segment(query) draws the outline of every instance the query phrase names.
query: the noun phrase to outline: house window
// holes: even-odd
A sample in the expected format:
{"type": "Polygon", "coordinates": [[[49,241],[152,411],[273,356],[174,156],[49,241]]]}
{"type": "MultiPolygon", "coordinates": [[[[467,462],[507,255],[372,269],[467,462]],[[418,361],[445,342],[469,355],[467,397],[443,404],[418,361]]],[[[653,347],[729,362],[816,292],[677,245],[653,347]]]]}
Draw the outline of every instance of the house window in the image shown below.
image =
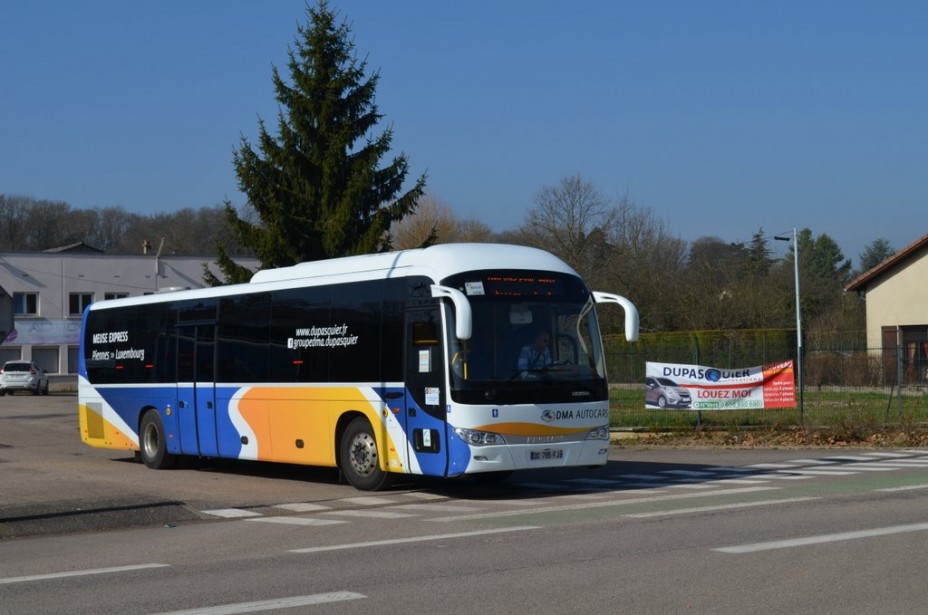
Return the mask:
{"type": "Polygon", "coordinates": [[[108,292],[104,294],[104,299],[107,300],[125,298],[129,296],[128,293],[108,292]]]}
{"type": "Polygon", "coordinates": [[[69,315],[74,316],[80,316],[86,307],[90,305],[93,301],[93,293],[71,293],[69,299],[69,315]]]}
{"type": "Polygon", "coordinates": [[[28,293],[14,292],[13,297],[14,315],[21,316],[38,316],[38,293],[28,293]]]}

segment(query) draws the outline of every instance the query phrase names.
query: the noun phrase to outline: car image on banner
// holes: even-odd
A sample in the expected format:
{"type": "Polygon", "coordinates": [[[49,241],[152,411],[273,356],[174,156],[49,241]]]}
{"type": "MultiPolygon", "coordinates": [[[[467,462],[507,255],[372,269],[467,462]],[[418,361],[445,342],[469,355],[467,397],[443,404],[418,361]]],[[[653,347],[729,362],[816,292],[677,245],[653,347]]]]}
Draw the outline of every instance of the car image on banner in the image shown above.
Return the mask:
{"type": "Polygon", "coordinates": [[[680,386],[671,379],[663,377],[647,377],[645,381],[645,400],[646,406],[658,407],[662,409],[669,408],[689,408],[691,405],[691,395],[688,389],[680,386]]]}

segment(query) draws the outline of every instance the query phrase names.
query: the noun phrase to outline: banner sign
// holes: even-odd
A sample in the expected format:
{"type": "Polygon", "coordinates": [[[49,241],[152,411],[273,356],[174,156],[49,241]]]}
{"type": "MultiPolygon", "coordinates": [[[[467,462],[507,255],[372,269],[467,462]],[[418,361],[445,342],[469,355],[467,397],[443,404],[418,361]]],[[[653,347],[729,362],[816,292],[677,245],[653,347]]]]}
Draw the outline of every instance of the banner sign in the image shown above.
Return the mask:
{"type": "Polygon", "coordinates": [[[80,341],[81,319],[23,319],[14,321],[14,328],[2,341],[2,345],[78,345],[80,341]]]}
{"type": "Polygon", "coordinates": [[[698,411],[791,408],[795,408],[795,394],[793,360],[760,366],[737,369],[724,369],[695,365],[646,362],[645,403],[647,408],[673,408],[698,411]]]}

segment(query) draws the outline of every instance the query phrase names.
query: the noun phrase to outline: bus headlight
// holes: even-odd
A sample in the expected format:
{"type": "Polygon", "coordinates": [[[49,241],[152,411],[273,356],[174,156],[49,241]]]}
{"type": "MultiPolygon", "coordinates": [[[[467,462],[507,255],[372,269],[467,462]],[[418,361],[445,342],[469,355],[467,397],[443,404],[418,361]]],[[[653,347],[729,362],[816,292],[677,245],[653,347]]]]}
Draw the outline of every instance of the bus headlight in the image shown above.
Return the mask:
{"type": "Polygon", "coordinates": [[[608,426],[601,426],[590,431],[587,435],[586,440],[608,440],[610,434],[608,426]]]}
{"type": "Polygon", "coordinates": [[[463,441],[470,445],[477,446],[499,445],[507,443],[502,435],[492,432],[488,432],[455,427],[454,431],[463,441]]]}

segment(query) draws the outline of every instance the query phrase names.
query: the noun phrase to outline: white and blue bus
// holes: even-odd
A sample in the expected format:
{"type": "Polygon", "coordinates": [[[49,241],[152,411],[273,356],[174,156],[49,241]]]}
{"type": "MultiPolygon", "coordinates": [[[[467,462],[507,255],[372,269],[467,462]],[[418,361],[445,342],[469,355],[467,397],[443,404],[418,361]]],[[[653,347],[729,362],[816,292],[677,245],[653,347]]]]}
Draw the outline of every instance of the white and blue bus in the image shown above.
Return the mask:
{"type": "Polygon", "coordinates": [[[631,302],[617,295],[590,291],[575,271],[555,256],[538,249],[498,244],[448,244],[419,249],[306,263],[257,272],[249,283],[94,302],[84,311],[79,366],[79,415],[82,441],[92,446],[136,451],[148,468],[168,468],[182,456],[254,460],[337,467],[358,490],[383,489],[400,474],[498,479],[516,470],[561,466],[594,466],[606,463],[609,445],[609,400],[603,352],[595,304],[613,301],[625,309],[626,338],[637,339],[639,315],[631,302]],[[519,366],[519,354],[540,338],[548,338],[543,360],[519,366]]]}

